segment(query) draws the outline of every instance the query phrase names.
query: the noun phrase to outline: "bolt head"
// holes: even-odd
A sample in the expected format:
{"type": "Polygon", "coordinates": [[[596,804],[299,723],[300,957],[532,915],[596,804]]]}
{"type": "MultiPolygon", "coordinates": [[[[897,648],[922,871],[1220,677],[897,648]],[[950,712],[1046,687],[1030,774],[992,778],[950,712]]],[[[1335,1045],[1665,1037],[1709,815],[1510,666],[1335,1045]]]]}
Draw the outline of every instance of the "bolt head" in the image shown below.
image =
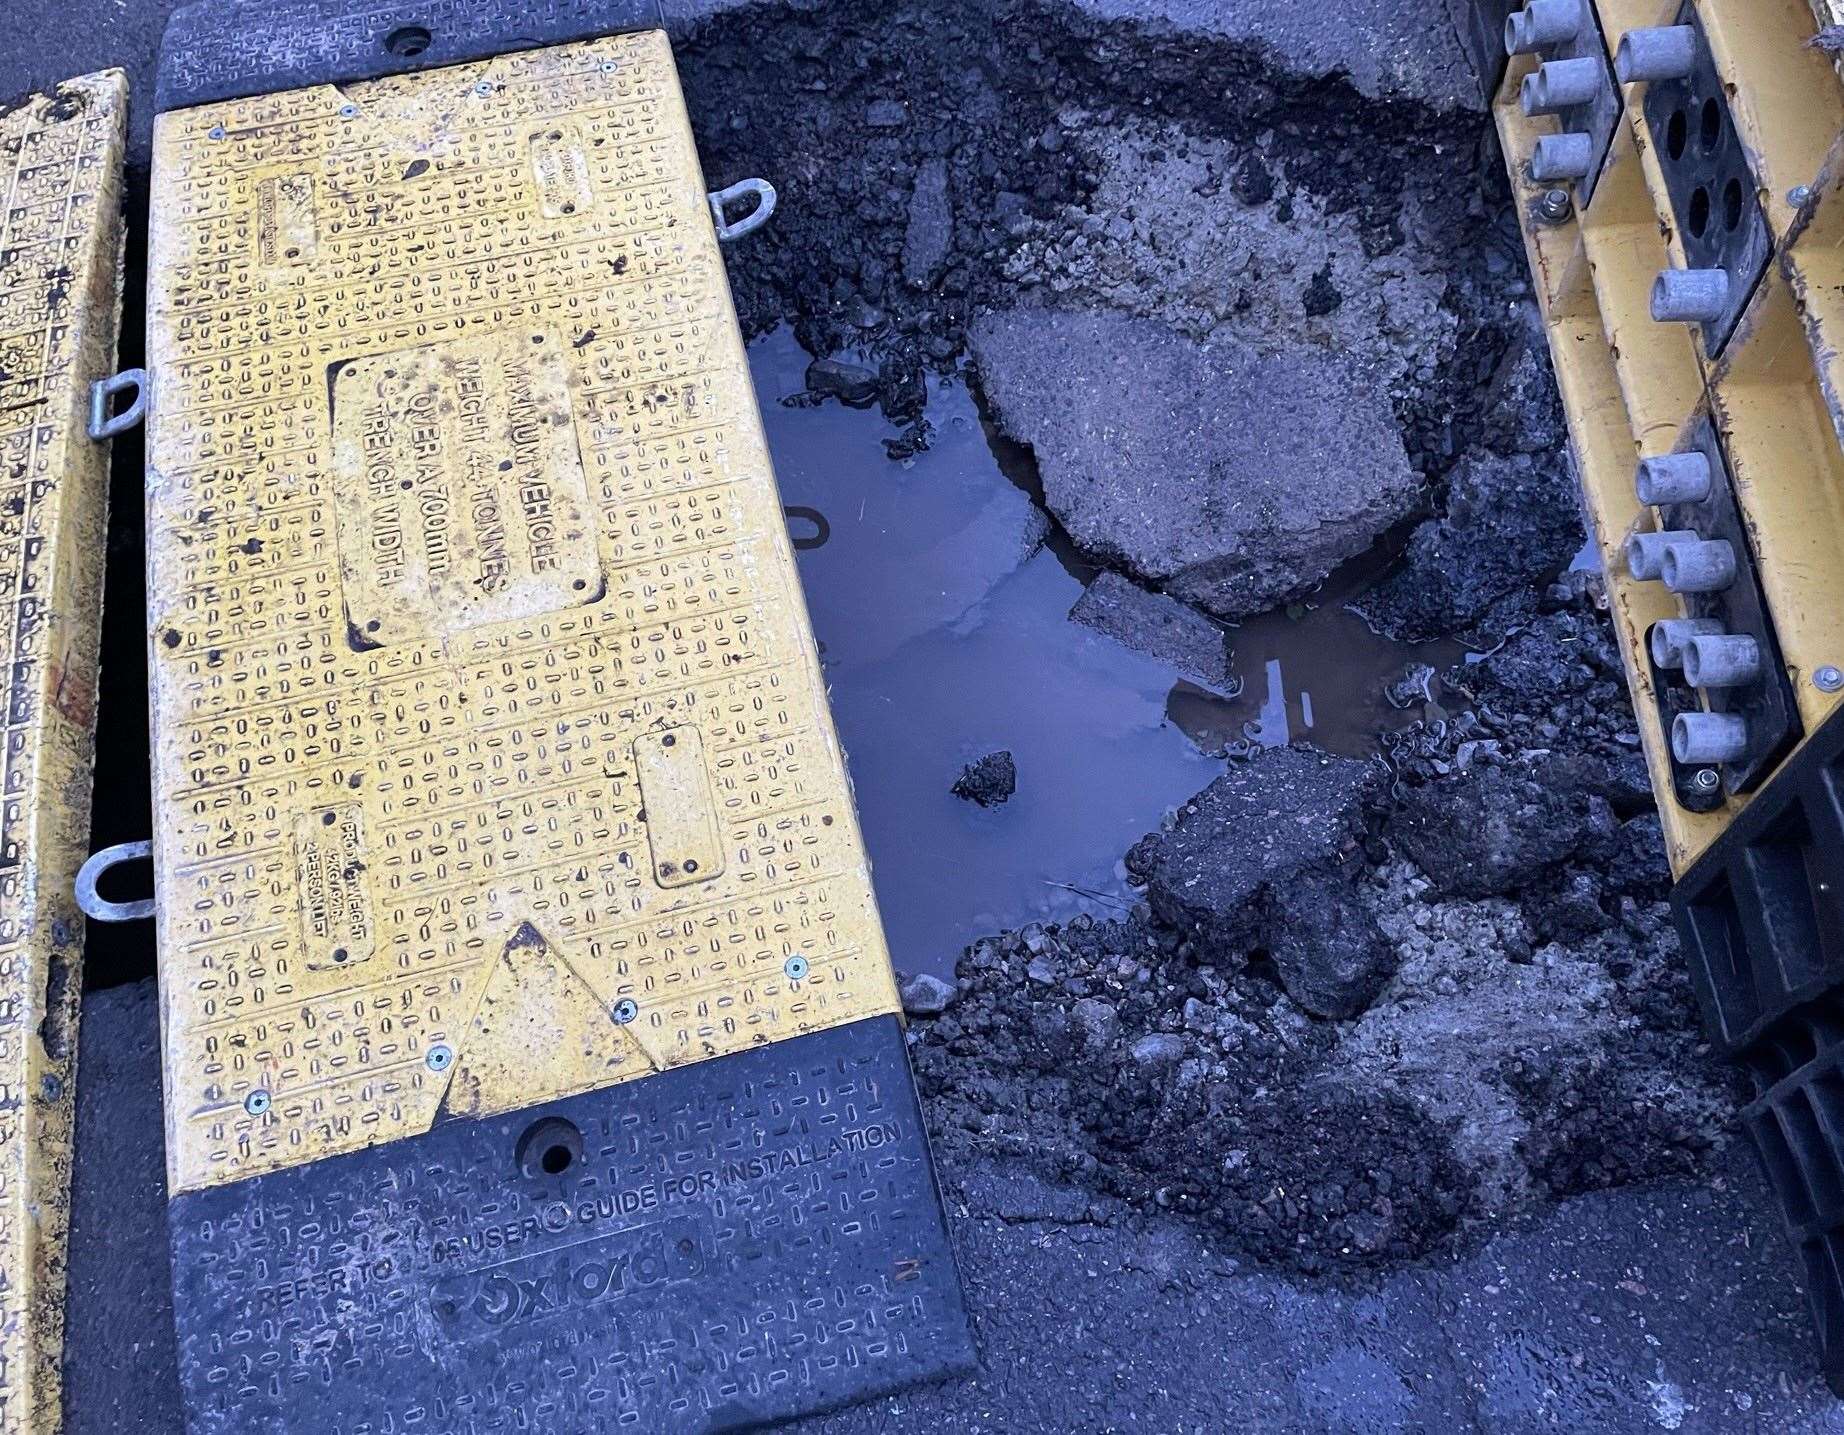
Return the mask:
{"type": "Polygon", "coordinates": [[[208,138],[214,141],[220,141],[226,138],[227,131],[223,125],[213,126],[208,132],[208,138]]]}
{"type": "Polygon", "coordinates": [[[340,116],[347,119],[356,118],[360,113],[358,105],[353,104],[342,105],[339,111],[340,116]]]}
{"type": "Polygon", "coordinates": [[[485,81],[476,83],[475,90],[476,95],[483,97],[491,96],[494,92],[494,88],[491,82],[485,81]]]}
{"type": "Polygon", "coordinates": [[[1844,671],[1833,665],[1825,665],[1818,668],[1813,675],[1814,684],[1823,692],[1837,692],[1844,689],[1844,671]]]}
{"type": "Polygon", "coordinates": [[[804,979],[808,974],[810,968],[807,959],[802,956],[796,955],[788,958],[784,965],[784,972],[790,980],[798,981],[804,979]]]}
{"type": "Polygon", "coordinates": [[[1546,190],[1539,199],[1536,206],[1539,217],[1550,223],[1563,223],[1573,214],[1573,202],[1569,191],[1560,187],[1553,187],[1546,190]]]}
{"type": "Polygon", "coordinates": [[[1721,776],[1717,769],[1709,767],[1698,768],[1691,776],[1690,784],[1695,791],[1706,794],[1716,791],[1721,786],[1721,776]]]}
{"type": "Polygon", "coordinates": [[[271,1098],[268,1092],[260,1089],[249,1092],[244,1101],[245,1110],[252,1116],[261,1116],[269,1110],[271,1105],[271,1098]]]}
{"type": "Polygon", "coordinates": [[[611,1013],[615,1022],[625,1025],[634,1021],[638,1014],[638,1005],[632,998],[621,998],[614,1006],[611,1013]]]}
{"type": "Polygon", "coordinates": [[[1812,197],[1812,191],[1810,187],[1805,185],[1800,185],[1791,189],[1786,196],[1788,203],[1797,208],[1803,207],[1812,197]]]}
{"type": "Polygon", "coordinates": [[[452,1048],[444,1044],[435,1044],[426,1053],[425,1063],[431,1071],[440,1073],[452,1067],[454,1059],[452,1048]]]}

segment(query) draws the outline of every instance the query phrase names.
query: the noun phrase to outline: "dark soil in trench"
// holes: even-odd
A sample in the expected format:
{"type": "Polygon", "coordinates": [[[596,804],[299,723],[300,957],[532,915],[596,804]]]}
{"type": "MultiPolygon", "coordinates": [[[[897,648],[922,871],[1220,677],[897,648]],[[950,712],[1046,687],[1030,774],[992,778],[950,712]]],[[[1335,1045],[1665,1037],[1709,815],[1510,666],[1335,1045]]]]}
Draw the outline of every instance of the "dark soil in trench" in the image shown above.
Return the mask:
{"type": "Polygon", "coordinates": [[[1668,873],[1618,660],[1591,575],[1557,576],[1579,540],[1561,418],[1540,340],[1533,342],[1517,229],[1485,118],[1363,98],[1340,80],[1287,77],[1242,48],[1091,22],[1033,4],[890,9],[861,4],[759,26],[747,12],[707,23],[679,51],[710,181],[771,174],[784,196],[776,222],[730,260],[740,310],[752,334],[789,320],[809,353],[879,359],[885,412],[925,444],[929,421],[910,401],[916,369],[962,370],[973,318],[1030,290],[1052,305],[1129,308],[1202,333],[1249,313],[1320,322],[1346,300],[1325,274],[1255,275],[1215,316],[1150,299],[1171,276],[1133,247],[1095,156],[1120,142],[1154,165],[1194,144],[1206,178],[1185,197],[1197,223],[1352,224],[1367,258],[1386,264],[1415,230],[1439,236],[1447,342],[1412,351],[1387,382],[1408,455],[1425,482],[1429,519],[1411,540],[1407,565],[1356,605],[1390,634],[1420,640],[1461,635],[1490,653],[1422,693],[1421,718],[1365,763],[1272,754],[1230,768],[1231,793],[1204,793],[1129,856],[1149,899],[1118,919],[1030,927],[976,942],[912,1029],[913,1050],[948,1184],[992,1161],[1022,1164],[1071,1193],[1193,1215],[1230,1254],[1307,1271],[1354,1270],[1446,1250],[1534,1204],[1623,1183],[1703,1170],[1725,1134],[1734,1091],[1703,1046],[1664,903],[1668,873]],[[945,165],[952,240],[916,273],[918,181],[945,165]],[[1075,226],[1117,251],[1072,269],[1054,236],[1075,226]],[[1512,497],[1476,477],[1496,465],[1518,475],[1512,497]],[[1249,829],[1282,833],[1280,842],[1241,841],[1249,829]]]}

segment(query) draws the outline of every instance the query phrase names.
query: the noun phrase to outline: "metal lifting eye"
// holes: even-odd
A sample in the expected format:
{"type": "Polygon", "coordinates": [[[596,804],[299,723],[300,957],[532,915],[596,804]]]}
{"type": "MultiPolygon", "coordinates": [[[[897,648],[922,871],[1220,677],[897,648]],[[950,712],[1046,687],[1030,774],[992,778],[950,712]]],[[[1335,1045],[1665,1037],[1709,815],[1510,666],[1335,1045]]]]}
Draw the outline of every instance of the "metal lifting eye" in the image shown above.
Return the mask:
{"type": "Polygon", "coordinates": [[[81,867],[75,883],[75,895],[78,906],[90,918],[99,922],[118,923],[145,919],[154,915],[157,903],[153,897],[127,902],[116,902],[103,898],[97,890],[102,876],[116,867],[150,859],[152,855],[152,842],[144,840],[111,846],[92,855],[81,867]]]}
{"type": "Polygon", "coordinates": [[[708,197],[719,242],[728,243],[746,236],[765,224],[775,211],[778,199],[774,185],[758,177],[739,182],[719,191],[711,192],[708,197]],[[732,203],[749,195],[756,196],[757,204],[748,214],[732,223],[727,217],[727,210],[732,203]]]}

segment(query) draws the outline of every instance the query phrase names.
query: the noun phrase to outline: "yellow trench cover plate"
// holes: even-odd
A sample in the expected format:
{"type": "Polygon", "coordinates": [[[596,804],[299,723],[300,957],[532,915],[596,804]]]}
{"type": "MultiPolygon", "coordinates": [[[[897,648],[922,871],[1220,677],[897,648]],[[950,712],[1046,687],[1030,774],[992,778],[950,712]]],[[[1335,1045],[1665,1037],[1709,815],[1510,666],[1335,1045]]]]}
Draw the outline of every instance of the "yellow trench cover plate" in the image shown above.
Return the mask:
{"type": "Polygon", "coordinates": [[[76,80],[0,114],[0,536],[0,640],[5,678],[4,792],[0,796],[0,1244],[0,1433],[58,1429],[77,1022],[83,926],[71,893],[88,845],[109,450],[86,434],[90,385],[114,371],[121,292],[122,179],[126,86],[119,71],[76,80]]]}
{"type": "Polygon", "coordinates": [[[147,494],[157,877],[170,1188],[176,1194],[422,1132],[440,1117],[501,1112],[899,1009],[871,883],[668,40],[652,31],[387,80],[259,97],[162,115],[157,123],[149,313],[154,387],[147,494]]]}

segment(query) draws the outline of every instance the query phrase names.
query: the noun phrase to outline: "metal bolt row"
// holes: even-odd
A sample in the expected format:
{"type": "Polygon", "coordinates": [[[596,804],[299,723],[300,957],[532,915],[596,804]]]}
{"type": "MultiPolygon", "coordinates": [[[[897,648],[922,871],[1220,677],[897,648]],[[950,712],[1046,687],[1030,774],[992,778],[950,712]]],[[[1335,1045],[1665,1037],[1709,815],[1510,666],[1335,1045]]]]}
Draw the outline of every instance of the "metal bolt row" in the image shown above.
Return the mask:
{"type": "MultiPolygon", "coordinates": [[[[1650,650],[1653,661],[1664,670],[1681,670],[1691,687],[1717,690],[1744,687],[1761,678],[1764,657],[1755,637],[1727,633],[1719,620],[1706,618],[1662,620],[1651,631],[1650,650]]],[[[1708,540],[1691,529],[1632,534],[1624,552],[1629,574],[1644,581],[1661,581],[1675,593],[1715,593],[1729,588],[1737,577],[1737,558],[1732,544],[1722,539],[1708,540]]],[[[1737,760],[1747,752],[1749,737],[1746,719],[1734,713],[1700,712],[1681,714],[1674,719],[1670,739],[1674,756],[1682,764],[1718,764],[1737,760]]],[[[1640,502],[1652,506],[1703,502],[1709,498],[1714,482],[1709,458],[1700,452],[1656,456],[1641,461],[1634,482],[1640,502]]]]}
{"type": "MultiPolygon", "coordinates": [[[[1607,83],[1601,61],[1590,56],[1549,60],[1523,79],[1519,101],[1527,117],[1556,113],[1593,103],[1607,83]]],[[[1526,8],[1507,17],[1504,44],[1509,55],[1534,53],[1574,41],[1585,23],[1584,0],[1531,0],[1526,8]]],[[[1536,142],[1529,165],[1530,176],[1538,183],[1555,184],[1586,179],[1594,164],[1594,142],[1586,131],[1546,135],[1536,142]]],[[[1566,210],[1548,222],[1561,222],[1566,210]]]]}

